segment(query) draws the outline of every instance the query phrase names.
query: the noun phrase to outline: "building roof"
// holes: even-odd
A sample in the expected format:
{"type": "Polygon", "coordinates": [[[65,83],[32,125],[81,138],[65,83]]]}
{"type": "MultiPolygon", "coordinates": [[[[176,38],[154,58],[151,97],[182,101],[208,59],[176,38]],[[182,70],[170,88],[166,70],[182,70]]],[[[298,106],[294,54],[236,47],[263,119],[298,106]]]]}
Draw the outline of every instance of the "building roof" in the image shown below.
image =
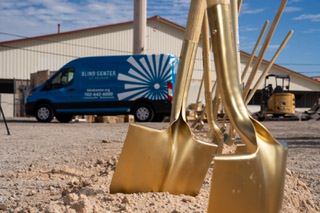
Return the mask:
{"type": "Polygon", "coordinates": [[[315,76],[311,77],[311,78],[320,82],[320,76],[315,76]]]}
{"type": "MultiPolygon", "coordinates": [[[[0,42],[0,45],[11,43],[23,42],[26,41],[30,40],[39,39],[49,38],[55,36],[61,36],[83,32],[102,29],[112,27],[124,25],[133,24],[133,21],[129,21],[125,22],[122,22],[113,24],[105,25],[89,28],[64,32],[57,33],[38,36],[32,37],[28,37],[20,39],[6,41],[0,42]]],[[[168,20],[159,16],[154,16],[147,19],[147,22],[151,21],[156,20],[170,26],[182,31],[185,31],[185,27],[182,26],[168,20]]],[[[284,67],[276,64],[272,65],[279,69],[289,73],[300,77],[318,84],[320,84],[320,81],[310,77],[304,75],[284,67]]],[[[244,55],[250,57],[250,54],[246,52],[242,51],[240,51],[242,55],[244,55]]],[[[269,61],[263,59],[263,63],[269,63],[269,61]]]]}
{"type": "MultiPolygon", "coordinates": [[[[273,66],[276,67],[276,68],[293,75],[295,75],[301,78],[311,81],[320,85],[320,81],[317,80],[311,77],[306,76],[302,74],[289,69],[274,63],[273,66]]],[[[246,52],[242,51],[241,52],[242,54],[247,56],[250,57],[250,54],[246,52]]],[[[263,60],[263,63],[268,63],[266,64],[271,63],[267,60],[263,60]]]]}
{"type": "MultiPolygon", "coordinates": [[[[20,39],[11,40],[0,42],[0,44],[14,43],[18,42],[22,42],[30,40],[39,39],[49,38],[55,36],[62,36],[76,33],[89,31],[102,29],[112,27],[124,25],[133,24],[133,21],[129,21],[127,22],[122,22],[113,24],[105,25],[89,28],[64,32],[57,33],[44,35],[32,37],[28,37],[20,39]]],[[[148,17],[147,21],[151,21],[156,20],[176,28],[182,31],[186,30],[185,29],[184,27],[168,20],[163,18],[159,16],[154,16],[149,18],[148,17]]]]}

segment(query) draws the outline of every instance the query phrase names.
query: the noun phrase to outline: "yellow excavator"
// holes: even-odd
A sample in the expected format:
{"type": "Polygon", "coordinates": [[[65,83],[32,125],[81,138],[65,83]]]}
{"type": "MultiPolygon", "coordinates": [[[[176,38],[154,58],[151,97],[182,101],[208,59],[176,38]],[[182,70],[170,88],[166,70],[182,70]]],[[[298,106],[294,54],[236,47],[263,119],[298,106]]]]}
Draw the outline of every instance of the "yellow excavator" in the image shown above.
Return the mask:
{"type": "Polygon", "coordinates": [[[265,84],[262,90],[262,95],[261,108],[260,112],[254,114],[261,120],[295,120],[299,119],[295,114],[295,98],[294,94],[290,92],[290,75],[282,75],[270,74],[265,77],[265,84]]]}

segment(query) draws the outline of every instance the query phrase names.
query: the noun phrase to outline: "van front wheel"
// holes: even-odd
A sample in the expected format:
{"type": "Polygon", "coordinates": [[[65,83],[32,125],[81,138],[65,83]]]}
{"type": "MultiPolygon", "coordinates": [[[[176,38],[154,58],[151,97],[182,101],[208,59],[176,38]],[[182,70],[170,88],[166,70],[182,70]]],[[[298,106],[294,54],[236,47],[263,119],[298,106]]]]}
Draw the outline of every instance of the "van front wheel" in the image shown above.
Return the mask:
{"type": "Polygon", "coordinates": [[[151,106],[147,104],[140,104],[135,108],[134,113],[134,117],[136,121],[141,122],[149,122],[153,119],[154,115],[154,112],[151,106]]]}
{"type": "Polygon", "coordinates": [[[35,115],[38,122],[51,122],[53,118],[53,110],[51,106],[47,104],[41,104],[36,108],[36,112],[35,115]]]}

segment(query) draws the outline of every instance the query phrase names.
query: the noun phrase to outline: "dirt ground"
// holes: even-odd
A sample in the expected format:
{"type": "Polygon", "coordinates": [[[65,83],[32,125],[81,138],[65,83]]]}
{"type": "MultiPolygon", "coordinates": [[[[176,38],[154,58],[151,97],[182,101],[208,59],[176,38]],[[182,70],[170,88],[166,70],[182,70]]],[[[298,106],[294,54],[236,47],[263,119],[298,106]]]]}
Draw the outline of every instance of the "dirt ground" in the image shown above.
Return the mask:
{"type": "MultiPolygon", "coordinates": [[[[56,122],[45,124],[29,121],[20,122],[14,121],[8,123],[11,135],[7,135],[3,121],[0,120],[0,212],[23,212],[28,213],[43,212],[52,213],[65,212],[69,213],[74,212],[174,212],[206,212],[211,181],[212,167],[209,170],[199,194],[195,197],[184,195],[173,195],[164,193],[109,194],[109,186],[125,139],[129,124],[125,123],[108,124],[100,123],[77,123],[61,124],[56,122]]],[[[286,182],[282,213],[303,212],[320,212],[320,125],[320,121],[303,121],[285,122],[264,122],[263,125],[278,139],[288,143],[289,150],[287,167],[286,182]]],[[[148,125],[161,129],[169,123],[153,123],[148,125]]]]}

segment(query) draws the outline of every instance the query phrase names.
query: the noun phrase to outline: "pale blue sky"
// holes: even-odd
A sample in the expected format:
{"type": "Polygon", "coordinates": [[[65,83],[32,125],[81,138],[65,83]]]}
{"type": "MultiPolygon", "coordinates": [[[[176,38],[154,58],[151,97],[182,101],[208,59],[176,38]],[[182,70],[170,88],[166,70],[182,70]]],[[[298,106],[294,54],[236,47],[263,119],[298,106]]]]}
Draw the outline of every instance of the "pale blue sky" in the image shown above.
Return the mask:
{"type": "MultiPolygon", "coordinates": [[[[80,29],[133,20],[133,0],[0,0],[0,41],[20,39],[16,36],[24,36],[28,37],[56,33],[57,31],[57,23],[61,24],[61,32],[80,29]]],[[[274,37],[271,41],[270,46],[264,58],[270,60],[280,44],[290,30],[294,30],[294,34],[276,61],[277,64],[301,73],[308,76],[320,76],[320,54],[317,52],[320,47],[320,0],[288,0],[285,11],[281,19],[274,37]]],[[[246,52],[251,53],[253,47],[263,25],[266,20],[270,20],[270,26],[281,2],[280,0],[244,0],[239,19],[240,31],[240,49],[246,52]]],[[[185,26],[190,2],[190,0],[147,0],[148,8],[147,17],[158,15],[180,25],[185,26]]]]}

